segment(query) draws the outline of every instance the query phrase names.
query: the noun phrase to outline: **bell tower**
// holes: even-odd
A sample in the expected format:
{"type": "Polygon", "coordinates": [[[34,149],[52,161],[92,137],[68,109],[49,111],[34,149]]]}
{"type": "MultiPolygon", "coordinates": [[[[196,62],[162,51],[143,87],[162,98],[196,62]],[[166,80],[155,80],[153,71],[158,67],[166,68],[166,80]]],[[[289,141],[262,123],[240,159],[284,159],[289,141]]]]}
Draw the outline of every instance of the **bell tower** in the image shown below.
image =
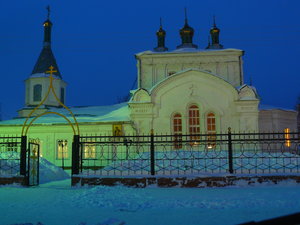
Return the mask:
{"type": "MultiPolygon", "coordinates": [[[[34,108],[39,105],[46,95],[50,85],[50,81],[49,74],[45,72],[48,71],[50,67],[53,67],[55,71],[53,74],[53,87],[59,98],[62,103],[65,103],[66,89],[66,82],[62,81],[62,76],[57,65],[56,60],[52,51],[51,44],[51,33],[53,24],[50,20],[50,8],[48,5],[47,9],[48,13],[47,18],[43,23],[44,31],[44,37],[43,46],[42,50],[34,67],[30,76],[25,81],[25,107],[19,111],[19,117],[26,117],[30,111],[34,108]]],[[[60,107],[53,94],[50,92],[49,96],[39,109],[39,112],[43,111],[47,111],[48,107],[60,107]]]]}

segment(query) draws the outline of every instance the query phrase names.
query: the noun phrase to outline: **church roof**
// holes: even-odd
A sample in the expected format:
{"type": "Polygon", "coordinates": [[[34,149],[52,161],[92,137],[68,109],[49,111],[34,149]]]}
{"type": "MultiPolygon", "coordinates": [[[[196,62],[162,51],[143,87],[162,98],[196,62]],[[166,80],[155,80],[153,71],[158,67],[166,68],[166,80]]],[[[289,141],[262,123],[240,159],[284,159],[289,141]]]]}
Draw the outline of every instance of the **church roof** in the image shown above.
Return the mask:
{"type": "Polygon", "coordinates": [[[62,78],[56,62],[56,60],[50,46],[44,46],[34,67],[32,74],[43,73],[44,73],[48,70],[50,66],[53,66],[57,72],[52,73],[60,78],[62,78]]]}
{"type": "Polygon", "coordinates": [[[158,52],[150,50],[145,51],[135,54],[136,56],[147,55],[154,54],[163,55],[172,54],[189,53],[193,53],[218,52],[244,52],[243,50],[231,48],[221,49],[205,49],[187,48],[180,48],[178,49],[161,52],[158,52]]]}
{"type": "MultiPolygon", "coordinates": [[[[78,123],[94,123],[103,122],[101,123],[110,122],[126,122],[130,121],[129,109],[127,102],[113,105],[105,106],[82,106],[69,107],[75,116],[78,123]]],[[[67,122],[65,119],[59,116],[51,114],[48,114],[37,119],[33,124],[66,124],[67,122]]],[[[26,118],[17,118],[9,120],[0,121],[0,125],[22,125],[26,118]]],[[[66,116],[69,120],[73,122],[73,118],[67,110],[63,108],[49,107],[48,111],[56,112],[66,116]]]]}

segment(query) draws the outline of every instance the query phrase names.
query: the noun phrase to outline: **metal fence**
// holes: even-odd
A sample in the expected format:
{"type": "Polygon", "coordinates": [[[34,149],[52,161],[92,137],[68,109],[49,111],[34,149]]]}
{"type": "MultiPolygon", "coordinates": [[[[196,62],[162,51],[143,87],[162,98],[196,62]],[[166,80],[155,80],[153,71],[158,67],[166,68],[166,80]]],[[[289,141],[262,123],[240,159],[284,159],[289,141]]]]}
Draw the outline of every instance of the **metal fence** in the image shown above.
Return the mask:
{"type": "Polygon", "coordinates": [[[222,174],[226,173],[243,174],[263,174],[296,173],[300,172],[299,140],[300,134],[296,133],[233,133],[216,134],[172,135],[153,135],[127,136],[81,136],[79,141],[80,149],[80,174],[90,176],[114,176],[177,175],[222,174]]]}
{"type": "Polygon", "coordinates": [[[13,136],[9,136],[5,137],[0,137],[0,177],[12,177],[19,176],[20,174],[20,162],[21,142],[21,137],[13,136]]]}

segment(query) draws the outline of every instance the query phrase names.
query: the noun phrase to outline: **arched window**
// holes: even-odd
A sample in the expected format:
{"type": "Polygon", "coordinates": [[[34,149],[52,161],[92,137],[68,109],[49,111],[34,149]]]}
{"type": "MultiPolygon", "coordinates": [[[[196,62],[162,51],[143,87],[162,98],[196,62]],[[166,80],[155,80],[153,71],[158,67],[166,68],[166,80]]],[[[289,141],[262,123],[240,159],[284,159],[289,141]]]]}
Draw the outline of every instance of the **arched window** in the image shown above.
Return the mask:
{"type": "MultiPolygon", "coordinates": [[[[194,105],[191,105],[189,108],[189,129],[190,139],[194,141],[200,140],[200,135],[199,137],[200,131],[200,115],[198,106],[194,105]]],[[[196,144],[195,142],[194,144],[196,144]]]]}
{"type": "Polygon", "coordinates": [[[207,126],[207,140],[208,140],[207,144],[207,148],[210,149],[215,147],[216,145],[216,123],[215,114],[213,113],[209,113],[206,118],[207,126]]]}
{"type": "Polygon", "coordinates": [[[173,125],[174,141],[174,148],[177,149],[182,148],[182,117],[180,113],[175,113],[173,117],[173,125]]]}
{"type": "Polygon", "coordinates": [[[65,101],[65,89],[63,88],[61,88],[60,96],[60,100],[64,105],[65,101]]]}
{"type": "Polygon", "coordinates": [[[33,101],[41,101],[42,99],[42,85],[38,84],[36,84],[35,86],[34,84],[33,93],[33,101]]]}

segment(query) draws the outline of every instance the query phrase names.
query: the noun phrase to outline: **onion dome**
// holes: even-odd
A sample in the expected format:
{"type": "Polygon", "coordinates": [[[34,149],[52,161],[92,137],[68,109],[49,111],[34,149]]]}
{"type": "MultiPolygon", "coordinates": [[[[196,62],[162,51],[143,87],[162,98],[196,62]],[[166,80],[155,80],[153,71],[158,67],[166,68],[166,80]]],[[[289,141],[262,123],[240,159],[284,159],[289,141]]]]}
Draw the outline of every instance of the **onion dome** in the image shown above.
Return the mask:
{"type": "Polygon", "coordinates": [[[52,25],[53,25],[51,21],[50,22],[49,18],[43,23],[44,29],[44,46],[50,46],[51,44],[51,33],[52,25]]]}
{"type": "Polygon", "coordinates": [[[224,46],[219,43],[219,38],[220,30],[216,25],[215,21],[215,17],[214,16],[213,26],[210,30],[211,40],[212,41],[211,45],[208,45],[206,49],[222,49],[223,47],[224,46]]]}
{"type": "Polygon", "coordinates": [[[181,45],[177,46],[177,50],[179,48],[197,48],[198,46],[193,44],[194,29],[188,25],[188,22],[186,10],[185,8],[185,22],[184,27],[180,29],[180,33],[179,31],[181,37],[182,43],[181,45]]]}
{"type": "Polygon", "coordinates": [[[158,31],[156,32],[157,38],[157,47],[153,49],[155,50],[153,51],[161,52],[169,50],[167,49],[169,48],[165,47],[165,40],[166,32],[162,27],[162,21],[160,18],[160,27],[158,31]]]}

